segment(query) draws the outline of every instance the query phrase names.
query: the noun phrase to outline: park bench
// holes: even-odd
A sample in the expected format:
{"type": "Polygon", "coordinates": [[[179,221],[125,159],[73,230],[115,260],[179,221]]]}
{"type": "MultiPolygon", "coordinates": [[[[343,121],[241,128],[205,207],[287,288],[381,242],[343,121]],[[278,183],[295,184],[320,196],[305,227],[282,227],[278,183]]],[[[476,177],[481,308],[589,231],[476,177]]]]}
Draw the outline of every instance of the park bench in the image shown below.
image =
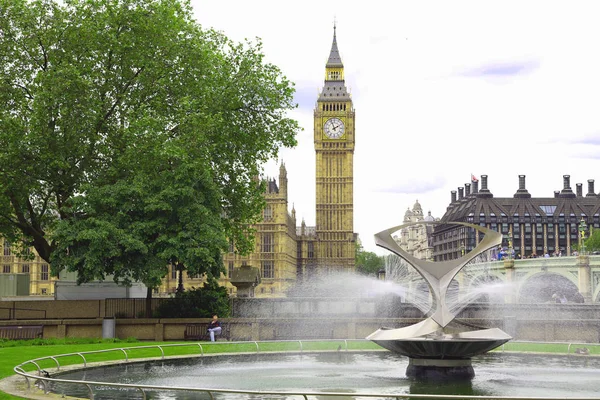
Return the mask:
{"type": "MultiPolygon", "coordinates": [[[[209,323],[196,323],[194,324],[186,324],[185,328],[184,337],[185,340],[196,340],[200,341],[205,340],[210,340],[210,336],[207,330],[209,323]]],[[[222,338],[226,340],[231,341],[230,329],[230,325],[226,323],[221,323],[221,334],[215,334],[215,340],[222,338]]]]}
{"type": "Polygon", "coordinates": [[[13,340],[30,339],[43,338],[43,325],[31,325],[29,326],[0,326],[0,339],[9,339],[13,340]]]}

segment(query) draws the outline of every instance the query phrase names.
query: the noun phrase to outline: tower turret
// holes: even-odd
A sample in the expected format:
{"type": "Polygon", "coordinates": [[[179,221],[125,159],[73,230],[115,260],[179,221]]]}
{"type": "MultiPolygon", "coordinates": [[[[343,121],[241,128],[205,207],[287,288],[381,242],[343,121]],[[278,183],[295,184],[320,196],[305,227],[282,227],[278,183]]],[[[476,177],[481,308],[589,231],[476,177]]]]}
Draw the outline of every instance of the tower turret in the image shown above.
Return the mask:
{"type": "Polygon", "coordinates": [[[281,162],[279,173],[279,189],[280,193],[284,196],[287,204],[288,186],[287,171],[283,162],[281,162]]]}
{"type": "Polygon", "coordinates": [[[355,235],[353,231],[353,159],[355,140],[355,115],[351,98],[344,81],[344,68],[338,48],[336,26],[334,25],[333,39],[330,52],[325,67],[325,78],[322,90],[319,94],[314,112],[314,143],[316,155],[316,222],[315,231],[318,242],[317,252],[320,266],[333,270],[353,270],[355,266],[355,235]]]}

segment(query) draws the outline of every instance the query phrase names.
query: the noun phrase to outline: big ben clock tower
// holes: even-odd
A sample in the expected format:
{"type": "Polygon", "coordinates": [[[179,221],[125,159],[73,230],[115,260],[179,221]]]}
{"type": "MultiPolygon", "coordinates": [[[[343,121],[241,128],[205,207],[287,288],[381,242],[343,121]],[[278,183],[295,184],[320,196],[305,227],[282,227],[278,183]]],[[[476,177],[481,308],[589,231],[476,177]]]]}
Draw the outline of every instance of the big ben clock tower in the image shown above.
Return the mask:
{"type": "Polygon", "coordinates": [[[355,142],[355,113],[350,95],[345,85],[343,64],[338,51],[336,36],[336,28],[334,24],[333,41],[329,57],[326,64],[324,86],[319,95],[314,113],[314,142],[316,154],[316,221],[317,255],[319,268],[322,272],[341,271],[351,271],[355,269],[355,235],[353,231],[353,158],[355,142]]]}

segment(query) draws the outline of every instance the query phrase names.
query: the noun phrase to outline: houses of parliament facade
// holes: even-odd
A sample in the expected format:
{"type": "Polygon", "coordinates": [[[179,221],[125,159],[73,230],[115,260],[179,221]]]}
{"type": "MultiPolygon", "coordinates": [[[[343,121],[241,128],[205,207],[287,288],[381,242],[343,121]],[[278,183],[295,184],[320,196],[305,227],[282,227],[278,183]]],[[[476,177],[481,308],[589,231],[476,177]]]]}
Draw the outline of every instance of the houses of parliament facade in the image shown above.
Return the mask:
{"type": "MultiPolygon", "coordinates": [[[[338,49],[335,25],[333,41],[325,69],[325,77],[323,87],[317,98],[314,113],[314,146],[316,154],[316,226],[307,226],[303,220],[298,225],[295,209],[289,210],[287,171],[283,162],[280,166],[278,179],[266,179],[265,204],[261,221],[255,225],[255,251],[245,257],[233,252],[233,248],[223,256],[225,272],[220,279],[220,284],[228,288],[230,295],[236,295],[236,287],[230,282],[236,268],[251,266],[259,269],[260,282],[254,291],[256,297],[283,297],[296,282],[337,271],[353,271],[355,267],[355,252],[357,236],[353,231],[353,161],[355,142],[355,113],[351,97],[345,85],[343,64],[338,49]]],[[[29,274],[29,295],[53,295],[55,278],[50,276],[48,264],[37,255],[32,260],[24,261],[11,254],[10,243],[3,241],[4,251],[3,274],[29,274]]],[[[179,284],[179,271],[171,267],[158,291],[159,295],[174,292],[179,284]]],[[[184,288],[201,286],[203,279],[182,273],[184,288]]]]}
{"type": "Polygon", "coordinates": [[[234,294],[235,290],[230,280],[235,268],[247,265],[259,268],[261,281],[255,289],[255,297],[285,297],[286,293],[296,282],[334,272],[354,271],[357,235],[353,231],[353,161],[355,142],[355,112],[350,94],[345,85],[344,68],[338,49],[335,27],[333,41],[325,69],[324,85],[318,97],[314,111],[314,146],[316,154],[316,226],[306,226],[305,222],[297,223],[295,208],[288,212],[288,180],[285,165],[281,163],[278,179],[268,179],[265,194],[266,205],[263,211],[262,221],[256,225],[255,252],[245,257],[230,252],[224,255],[226,274],[220,281],[234,294]]]}

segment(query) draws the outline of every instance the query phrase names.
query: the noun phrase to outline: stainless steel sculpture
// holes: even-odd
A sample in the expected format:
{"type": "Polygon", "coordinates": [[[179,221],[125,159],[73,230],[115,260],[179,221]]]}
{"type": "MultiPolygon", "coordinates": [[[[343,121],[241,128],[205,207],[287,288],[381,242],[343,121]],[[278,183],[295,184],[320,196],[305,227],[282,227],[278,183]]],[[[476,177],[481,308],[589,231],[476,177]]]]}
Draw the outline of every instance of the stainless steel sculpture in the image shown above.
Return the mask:
{"type": "Polygon", "coordinates": [[[446,329],[448,325],[456,316],[449,308],[446,302],[446,297],[450,283],[455,276],[465,265],[479,254],[502,243],[502,235],[497,232],[477,225],[461,222],[444,222],[442,224],[461,225],[477,230],[485,235],[482,241],[470,252],[457,259],[440,262],[432,262],[418,259],[401,249],[392,237],[393,233],[403,228],[415,225],[438,225],[442,222],[419,221],[390,228],[375,235],[376,245],[387,249],[401,257],[414,267],[429,285],[433,299],[432,313],[428,318],[416,324],[407,327],[395,329],[381,328],[366,338],[392,351],[409,357],[409,365],[407,369],[407,376],[415,378],[459,377],[471,379],[474,375],[471,363],[471,357],[490,351],[511,339],[509,335],[497,328],[473,331],[459,331],[446,329]]]}

